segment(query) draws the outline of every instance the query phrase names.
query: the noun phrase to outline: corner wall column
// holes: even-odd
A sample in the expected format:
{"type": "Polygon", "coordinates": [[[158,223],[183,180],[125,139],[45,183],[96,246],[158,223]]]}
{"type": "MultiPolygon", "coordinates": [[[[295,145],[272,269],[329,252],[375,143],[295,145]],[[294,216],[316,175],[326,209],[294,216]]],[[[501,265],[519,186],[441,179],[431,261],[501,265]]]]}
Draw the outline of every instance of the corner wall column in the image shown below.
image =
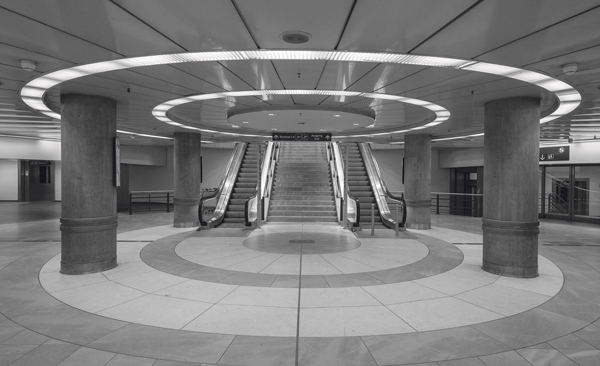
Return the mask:
{"type": "Polygon", "coordinates": [[[539,98],[521,97],[498,100],[486,103],[485,108],[484,130],[485,134],[484,151],[483,248],[483,269],[491,273],[515,277],[538,277],[538,236],[539,232],[538,209],[538,167],[540,104],[539,98]]]}
{"type": "Polygon", "coordinates": [[[78,274],[93,273],[111,269],[117,265],[116,243],[117,213],[117,189],[114,183],[115,166],[114,155],[114,140],[116,136],[116,102],[110,98],[75,94],[61,95],[61,151],[62,167],[61,238],[61,274],[78,274]]]}
{"type": "Polygon", "coordinates": [[[201,196],[201,135],[192,133],[174,133],[174,175],[175,179],[174,186],[174,222],[172,226],[182,228],[199,226],[198,209],[201,196]]]}
{"type": "Polygon", "coordinates": [[[407,209],[406,228],[423,230],[431,228],[431,215],[430,211],[431,199],[431,136],[425,134],[405,135],[405,198],[407,209]]]}

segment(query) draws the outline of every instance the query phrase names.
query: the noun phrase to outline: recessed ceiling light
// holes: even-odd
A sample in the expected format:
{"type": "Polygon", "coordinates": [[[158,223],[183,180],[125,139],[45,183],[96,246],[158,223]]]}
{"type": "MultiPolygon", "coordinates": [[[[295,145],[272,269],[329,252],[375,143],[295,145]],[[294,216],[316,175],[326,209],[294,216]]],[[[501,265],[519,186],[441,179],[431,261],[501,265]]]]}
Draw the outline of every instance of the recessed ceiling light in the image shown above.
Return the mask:
{"type": "Polygon", "coordinates": [[[250,122],[245,121],[241,122],[245,124],[246,124],[250,122]]]}
{"type": "Polygon", "coordinates": [[[339,116],[341,115],[338,114],[334,115],[334,117],[341,117],[339,116]]]}
{"type": "Polygon", "coordinates": [[[275,116],[275,114],[273,113],[269,113],[269,116],[275,116]]]}
{"type": "Polygon", "coordinates": [[[271,128],[271,130],[277,130],[277,128],[271,128]]]}
{"type": "Polygon", "coordinates": [[[358,126],[359,124],[360,123],[355,123],[352,125],[358,126]]]}
{"type": "Polygon", "coordinates": [[[311,35],[305,32],[299,31],[288,31],[281,34],[281,37],[285,42],[293,44],[301,44],[305,43],[309,41],[311,37],[311,35]]]}

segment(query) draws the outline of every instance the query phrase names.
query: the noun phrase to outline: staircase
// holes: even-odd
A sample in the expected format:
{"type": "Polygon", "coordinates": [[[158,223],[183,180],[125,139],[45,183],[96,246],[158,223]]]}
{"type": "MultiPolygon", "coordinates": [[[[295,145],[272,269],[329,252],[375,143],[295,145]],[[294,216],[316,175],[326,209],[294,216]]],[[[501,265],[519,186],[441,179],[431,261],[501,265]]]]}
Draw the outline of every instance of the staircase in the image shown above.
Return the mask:
{"type": "Polygon", "coordinates": [[[371,223],[371,204],[375,204],[374,220],[377,226],[385,227],[381,221],[379,210],[364,163],[363,158],[361,154],[357,143],[350,143],[342,145],[342,153],[345,154],[345,148],[347,148],[348,160],[348,185],[350,193],[360,201],[360,223],[371,223]]]}
{"type": "Polygon", "coordinates": [[[280,144],[279,158],[277,162],[273,187],[270,203],[268,219],[269,222],[337,222],[337,217],[334,200],[330,171],[327,159],[326,143],[314,142],[301,142],[295,143],[289,142],[280,144]]]}
{"type": "Polygon", "coordinates": [[[257,172],[258,144],[248,144],[241,166],[236,179],[229,203],[228,204],[222,224],[237,224],[244,225],[245,203],[248,198],[254,194],[257,184],[257,172]]]}

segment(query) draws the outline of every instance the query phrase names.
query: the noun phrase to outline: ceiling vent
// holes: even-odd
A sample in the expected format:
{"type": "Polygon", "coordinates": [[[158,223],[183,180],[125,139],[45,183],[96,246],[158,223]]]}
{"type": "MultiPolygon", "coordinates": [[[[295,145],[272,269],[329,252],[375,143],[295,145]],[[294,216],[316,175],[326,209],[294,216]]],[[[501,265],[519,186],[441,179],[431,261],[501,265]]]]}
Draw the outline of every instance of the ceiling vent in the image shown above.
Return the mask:
{"type": "Polygon", "coordinates": [[[299,31],[287,31],[282,34],[281,37],[285,42],[293,44],[301,44],[305,43],[309,41],[311,37],[311,35],[305,32],[299,31]]]}

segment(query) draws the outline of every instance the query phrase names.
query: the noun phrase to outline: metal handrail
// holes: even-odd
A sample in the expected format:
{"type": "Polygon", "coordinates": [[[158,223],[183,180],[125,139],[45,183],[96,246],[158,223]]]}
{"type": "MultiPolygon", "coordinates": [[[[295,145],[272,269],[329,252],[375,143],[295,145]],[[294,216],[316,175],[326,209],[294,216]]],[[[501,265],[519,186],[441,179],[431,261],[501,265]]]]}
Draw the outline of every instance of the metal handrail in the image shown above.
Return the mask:
{"type": "Polygon", "coordinates": [[[200,224],[200,227],[212,228],[220,224],[224,218],[226,209],[230,199],[234,184],[241,166],[248,143],[237,143],[226,168],[222,179],[217,190],[212,194],[201,199],[198,210],[198,216],[200,224]],[[204,220],[203,214],[205,201],[217,198],[218,200],[215,209],[210,219],[204,220]]]}
{"type": "Polygon", "coordinates": [[[134,210],[134,205],[140,206],[141,205],[147,206],[147,210],[145,208],[143,211],[149,211],[153,211],[153,207],[165,205],[166,207],[166,212],[170,212],[170,209],[173,204],[172,198],[174,198],[174,190],[157,190],[155,191],[129,191],[129,214],[132,215],[134,211],[141,211],[143,210],[134,210]],[[136,199],[143,200],[144,201],[136,201],[136,199]],[[160,199],[166,199],[166,203],[165,201],[160,199]]]}
{"type": "MultiPolygon", "coordinates": [[[[344,202],[344,198],[341,198],[340,207],[341,205],[342,216],[340,221],[343,221],[343,208],[345,203],[347,217],[347,221],[351,222],[354,228],[360,228],[360,201],[355,196],[351,194],[345,182],[345,175],[344,171],[345,165],[342,153],[340,151],[340,147],[338,141],[333,143],[333,152],[335,163],[335,169],[338,179],[338,183],[342,197],[347,195],[347,202],[344,202]]],[[[344,227],[346,224],[344,221],[343,223],[344,227]]]]}
{"type": "MultiPolygon", "coordinates": [[[[278,156],[279,144],[280,143],[268,142],[263,161],[261,165],[261,173],[259,182],[257,182],[257,186],[255,192],[246,200],[244,208],[244,216],[245,226],[251,226],[253,222],[257,222],[259,218],[258,211],[258,193],[260,188],[261,208],[260,220],[266,220],[270,198],[270,193],[273,181],[275,161],[278,156]]],[[[260,153],[257,160],[260,162],[260,153]]]]}
{"type": "Polygon", "coordinates": [[[402,228],[405,227],[407,211],[406,208],[406,203],[403,196],[399,197],[392,194],[387,187],[377,163],[372,153],[370,145],[366,143],[359,143],[359,149],[362,155],[365,166],[375,197],[379,210],[381,219],[385,226],[391,228],[395,228],[396,224],[396,218],[392,214],[387,202],[388,198],[400,204],[402,211],[402,220],[398,222],[398,226],[402,228]]]}

